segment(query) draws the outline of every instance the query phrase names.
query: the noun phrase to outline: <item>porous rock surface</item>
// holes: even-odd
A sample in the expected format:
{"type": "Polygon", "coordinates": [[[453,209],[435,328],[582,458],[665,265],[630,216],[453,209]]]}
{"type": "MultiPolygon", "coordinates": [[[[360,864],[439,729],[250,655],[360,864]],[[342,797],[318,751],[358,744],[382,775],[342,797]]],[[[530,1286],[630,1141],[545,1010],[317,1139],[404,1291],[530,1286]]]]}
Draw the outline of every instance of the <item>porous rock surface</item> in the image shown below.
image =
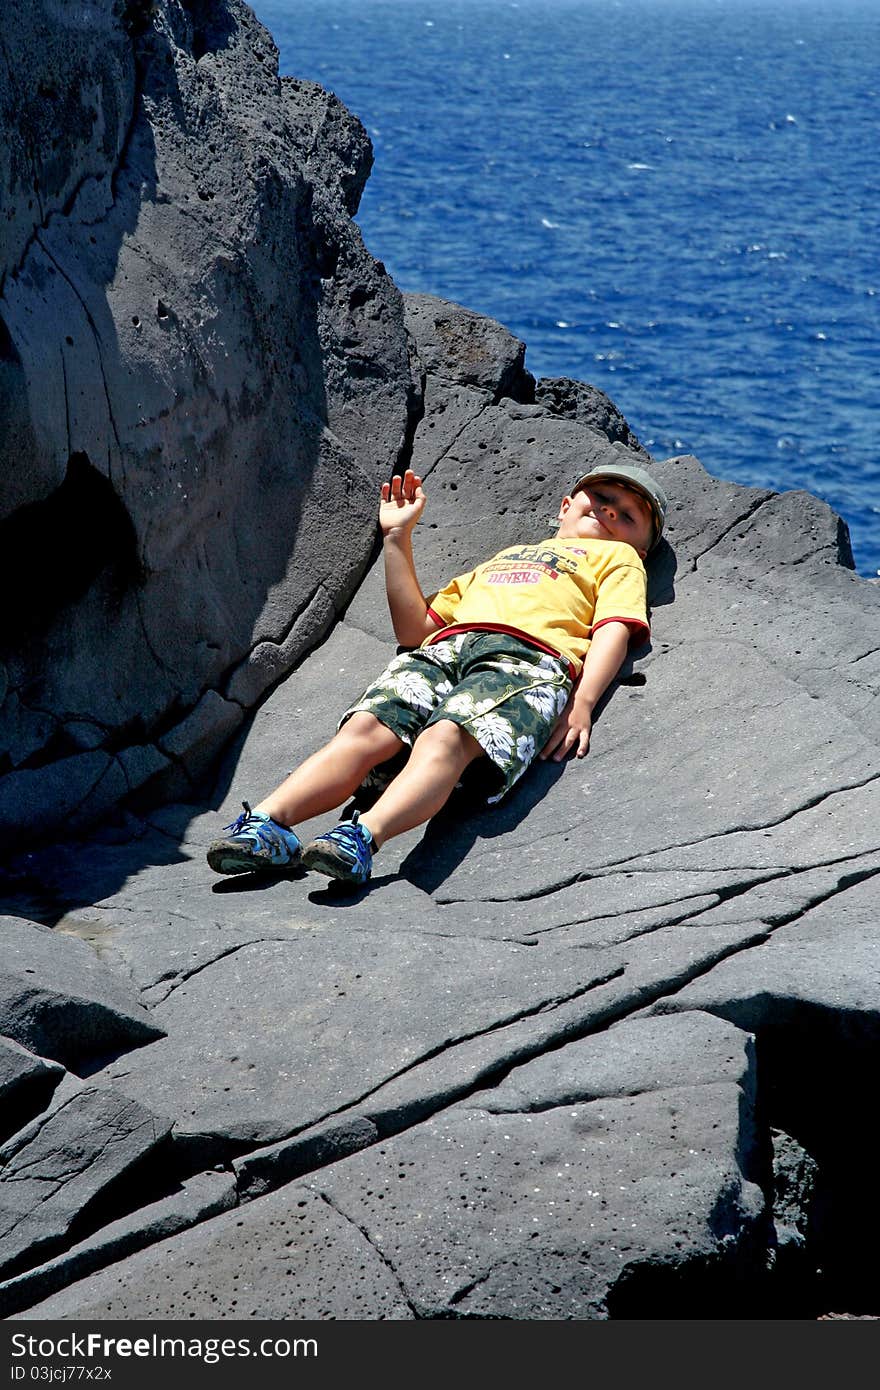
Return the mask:
{"type": "MultiPolygon", "coordinates": [[[[651,557],[652,640],[629,660],[596,721],[586,761],[536,766],[504,803],[486,811],[465,786],[432,824],[383,848],[369,890],[343,895],[316,877],[212,880],[203,853],[218,829],[331,734],[339,714],[395,651],[378,566],[371,567],[330,635],[256,710],[232,741],[209,792],[197,799],[131,804],[87,839],[58,841],[12,861],[3,909],[33,935],[35,988],[49,967],[36,944],[86,948],[152,1022],[157,1034],[63,1057],[68,1075],[21,1089],[19,1126],[0,1154],[14,1214],[22,1154],[87,1111],[120,1148],[77,1218],[82,1170],[52,1188],[52,1229],[21,1241],[0,1292],[0,1311],[11,1318],[618,1318],[878,1313],[873,1257],[880,1226],[866,1153],[880,1014],[876,879],[880,865],[880,761],[876,697],[880,664],[880,590],[852,572],[845,525],[812,495],[737,487],[685,456],[651,463],[672,497],[666,538],[651,557]]],[[[508,542],[547,536],[565,486],[590,463],[633,454],[628,426],[584,383],[535,383],[506,330],[455,306],[413,295],[402,309],[421,412],[401,456],[423,475],[429,502],[414,543],[426,591],[508,542]]],[[[320,157],[334,186],[353,188],[350,123],[333,107],[320,157]]],[[[365,518],[360,539],[366,555],[375,525],[365,518]]],[[[301,89],[297,130],[309,125],[301,89]]]]}

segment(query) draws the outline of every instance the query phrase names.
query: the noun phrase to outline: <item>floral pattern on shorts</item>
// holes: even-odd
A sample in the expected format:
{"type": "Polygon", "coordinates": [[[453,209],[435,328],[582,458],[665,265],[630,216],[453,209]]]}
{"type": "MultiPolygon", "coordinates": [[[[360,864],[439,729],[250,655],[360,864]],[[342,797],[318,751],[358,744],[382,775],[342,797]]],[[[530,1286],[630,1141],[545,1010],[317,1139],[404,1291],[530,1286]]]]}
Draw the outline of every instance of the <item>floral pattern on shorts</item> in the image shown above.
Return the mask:
{"type": "MultiPolygon", "coordinates": [[[[422,729],[441,720],[452,720],[476,737],[496,772],[491,803],[501,799],[525,771],[544,746],[573,686],[568,663],[503,632],[469,631],[396,656],[381,675],[342,717],[340,725],[355,712],[370,712],[410,747],[422,729]]],[[[374,770],[363,785],[375,790],[387,784],[401,767],[398,756],[374,770]]]]}

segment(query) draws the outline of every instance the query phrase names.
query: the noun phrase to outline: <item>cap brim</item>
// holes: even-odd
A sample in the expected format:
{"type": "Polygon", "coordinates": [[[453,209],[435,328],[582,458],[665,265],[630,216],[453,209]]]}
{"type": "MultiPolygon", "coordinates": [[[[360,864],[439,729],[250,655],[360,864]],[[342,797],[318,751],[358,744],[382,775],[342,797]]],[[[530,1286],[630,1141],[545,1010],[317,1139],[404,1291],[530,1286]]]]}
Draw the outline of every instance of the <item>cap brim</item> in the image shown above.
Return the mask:
{"type": "Polygon", "coordinates": [[[613,479],[621,485],[641,496],[649,506],[653,523],[653,535],[650,548],[654,547],[660,539],[665,523],[665,519],[655,499],[647,489],[631,478],[627,472],[618,472],[612,467],[601,467],[584,474],[572,488],[573,493],[586,483],[594,479],[606,478],[613,479]]]}

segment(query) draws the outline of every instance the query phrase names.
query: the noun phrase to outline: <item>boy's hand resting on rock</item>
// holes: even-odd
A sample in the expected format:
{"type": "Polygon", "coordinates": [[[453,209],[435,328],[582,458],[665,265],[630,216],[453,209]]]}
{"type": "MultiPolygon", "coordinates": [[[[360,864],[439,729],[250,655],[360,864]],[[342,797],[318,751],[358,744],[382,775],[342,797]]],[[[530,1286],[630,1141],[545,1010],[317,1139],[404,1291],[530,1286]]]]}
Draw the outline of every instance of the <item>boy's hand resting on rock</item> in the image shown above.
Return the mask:
{"type": "Polygon", "coordinates": [[[574,748],[577,758],[585,756],[589,748],[592,719],[592,712],[580,705],[572,695],[559,716],[548,740],[540,754],[542,761],[551,758],[555,761],[563,761],[574,748]]]}
{"type": "Polygon", "coordinates": [[[421,484],[422,479],[411,470],[407,470],[402,478],[397,474],[390,482],[382,485],[378,519],[381,531],[386,537],[396,531],[405,533],[412,530],[418,521],[425,506],[426,500],[421,484]]]}
{"type": "Polygon", "coordinates": [[[540,756],[544,760],[551,757],[556,761],[561,761],[574,749],[578,758],[585,756],[589,748],[593,713],[602,696],[620,670],[629,645],[629,630],[625,620],[611,619],[601,623],[593,633],[581,672],[540,756]]]}

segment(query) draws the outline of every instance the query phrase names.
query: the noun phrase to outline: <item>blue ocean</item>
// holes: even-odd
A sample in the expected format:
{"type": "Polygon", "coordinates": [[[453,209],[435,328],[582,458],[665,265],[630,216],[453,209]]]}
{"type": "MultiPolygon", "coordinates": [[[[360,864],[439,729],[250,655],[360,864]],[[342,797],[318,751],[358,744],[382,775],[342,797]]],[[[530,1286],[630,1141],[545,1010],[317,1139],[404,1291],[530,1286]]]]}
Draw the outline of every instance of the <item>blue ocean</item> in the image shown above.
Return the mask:
{"type": "Polygon", "coordinates": [[[609,394],[655,457],[694,452],[711,474],[777,490],[807,487],[847,520],[859,573],[880,574],[880,469],[877,450],[880,301],[880,9],[875,0],[255,0],[254,8],[281,48],[281,72],[319,81],[360,117],[374,142],[375,164],[357,217],[367,244],[404,290],[431,292],[497,318],[527,343],[526,365],[537,376],[564,375],[591,382],[609,394]]]}

